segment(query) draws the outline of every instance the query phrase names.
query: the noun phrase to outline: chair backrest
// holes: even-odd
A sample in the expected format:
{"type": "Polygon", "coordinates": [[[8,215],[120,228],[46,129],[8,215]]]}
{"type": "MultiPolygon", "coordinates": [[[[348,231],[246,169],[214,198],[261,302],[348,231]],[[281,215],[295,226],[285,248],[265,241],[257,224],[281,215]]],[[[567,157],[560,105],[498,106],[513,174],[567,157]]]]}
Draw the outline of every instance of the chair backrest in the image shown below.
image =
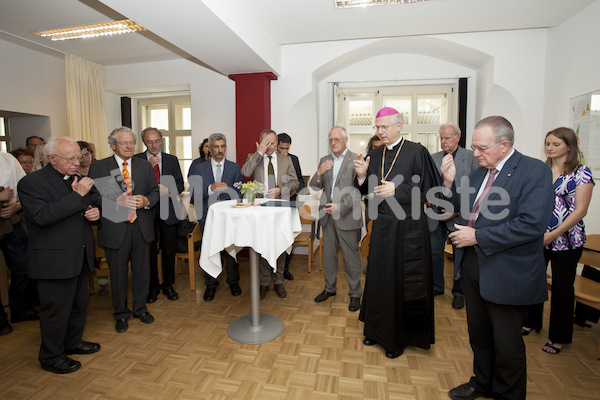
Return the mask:
{"type": "Polygon", "coordinates": [[[310,207],[306,204],[304,204],[300,207],[299,211],[301,223],[303,225],[307,225],[312,224],[312,223],[315,219],[312,215],[310,207]]]}
{"type": "Polygon", "coordinates": [[[200,227],[200,223],[197,223],[194,228],[192,232],[188,234],[188,242],[191,238],[192,244],[199,241],[202,239],[202,233],[200,227]]]}
{"type": "Polygon", "coordinates": [[[361,253],[365,255],[366,256],[368,256],[369,250],[370,239],[371,237],[373,220],[369,220],[369,221],[366,228],[367,228],[367,234],[363,239],[360,246],[361,253]]]}
{"type": "Polygon", "coordinates": [[[586,241],[584,245],[584,249],[587,249],[595,251],[600,252],[600,235],[598,234],[589,234],[591,235],[587,235],[587,237],[586,241]]]}
{"type": "Polygon", "coordinates": [[[101,246],[98,245],[97,238],[97,232],[95,231],[93,232],[94,238],[94,258],[98,259],[103,258],[105,258],[105,249],[101,246]]]}

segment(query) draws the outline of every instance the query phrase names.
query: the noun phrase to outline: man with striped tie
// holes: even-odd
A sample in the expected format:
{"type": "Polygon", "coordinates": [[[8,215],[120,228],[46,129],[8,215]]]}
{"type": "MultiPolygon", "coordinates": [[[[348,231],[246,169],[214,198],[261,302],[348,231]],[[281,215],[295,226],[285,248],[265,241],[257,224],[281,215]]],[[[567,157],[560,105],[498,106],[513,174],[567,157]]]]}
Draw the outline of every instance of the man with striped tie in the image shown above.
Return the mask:
{"type": "Polygon", "coordinates": [[[131,314],[145,323],[153,323],[155,318],[147,311],[145,300],[149,285],[149,267],[150,245],[155,237],[153,207],[157,204],[159,197],[158,186],[151,163],[138,157],[133,157],[136,143],[135,135],[129,127],[121,127],[112,131],[107,139],[115,155],[93,163],[90,168],[89,175],[100,193],[95,194],[95,202],[102,207],[102,222],[98,234],[98,243],[105,248],[106,256],[109,266],[115,319],[117,332],[122,333],[128,329],[128,319],[131,314]],[[132,294],[133,306],[131,311],[127,306],[128,262],[131,262],[132,278],[132,294]]]}

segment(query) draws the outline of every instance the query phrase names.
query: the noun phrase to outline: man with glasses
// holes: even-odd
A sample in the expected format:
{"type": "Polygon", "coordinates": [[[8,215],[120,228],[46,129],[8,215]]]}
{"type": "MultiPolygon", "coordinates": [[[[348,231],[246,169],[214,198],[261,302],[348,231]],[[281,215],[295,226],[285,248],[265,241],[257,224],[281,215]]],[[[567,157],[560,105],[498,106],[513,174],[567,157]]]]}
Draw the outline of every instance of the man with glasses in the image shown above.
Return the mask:
{"type": "Polygon", "coordinates": [[[469,174],[469,184],[458,189],[455,185],[456,165],[451,155],[445,156],[442,162],[444,187],[453,191],[450,199],[459,211],[463,201],[469,205],[465,216],[461,210],[456,230],[448,236],[456,247],[455,258],[461,275],[465,298],[470,343],[474,356],[474,376],[468,382],[449,391],[450,398],[458,400],[470,400],[480,396],[508,399],[526,399],[526,354],[520,328],[527,314],[528,305],[541,303],[547,300],[546,267],[543,250],[543,237],[553,210],[554,194],[551,169],[542,162],[523,155],[514,149],[514,131],[511,123],[501,116],[492,116],[479,121],[475,126],[472,141],[475,156],[480,166],[469,174]]]}
{"type": "MultiPolygon", "coordinates": [[[[457,172],[455,177],[455,181],[458,186],[461,179],[479,166],[471,151],[459,146],[459,142],[461,137],[461,130],[455,123],[447,123],[440,126],[439,131],[440,143],[442,151],[433,154],[432,158],[436,166],[439,173],[441,174],[442,159],[449,154],[453,157],[457,172]]],[[[442,220],[432,218],[428,218],[432,251],[434,296],[444,295],[445,286],[444,283],[444,251],[446,243],[447,231],[454,232],[454,224],[458,222],[457,217],[458,213],[447,214],[442,220]]],[[[457,277],[458,264],[454,264],[454,269],[452,291],[453,296],[452,308],[461,310],[464,306],[464,295],[462,290],[460,277],[457,277]]]]}
{"type": "Polygon", "coordinates": [[[117,332],[122,333],[128,329],[128,319],[131,314],[146,324],[154,322],[153,316],[148,312],[145,301],[149,286],[150,264],[150,245],[155,237],[153,208],[157,204],[159,197],[159,189],[152,166],[149,162],[138,157],[133,157],[136,143],[133,131],[127,127],[113,129],[108,138],[108,142],[115,155],[93,163],[90,168],[90,174],[99,193],[94,197],[97,204],[102,205],[102,221],[98,234],[98,243],[105,248],[106,256],[110,269],[110,277],[112,288],[112,298],[117,332]],[[133,305],[131,311],[127,306],[128,262],[131,262],[132,277],[131,281],[133,305]]]}
{"type": "MultiPolygon", "coordinates": [[[[277,133],[269,128],[261,132],[259,136],[260,143],[256,143],[257,151],[248,155],[245,163],[241,168],[242,176],[247,177],[253,176],[255,180],[263,184],[266,190],[265,197],[270,198],[280,198],[289,199],[291,193],[297,190],[299,183],[291,158],[287,155],[283,155],[276,152],[277,140],[277,133]]],[[[260,300],[264,299],[269,289],[271,278],[274,282],[274,289],[280,299],[288,296],[283,283],[283,275],[285,259],[285,252],[277,260],[277,269],[275,273],[266,261],[261,256],[259,264],[259,272],[261,284],[260,289],[260,300]]]]}
{"type": "Polygon", "coordinates": [[[161,183],[161,176],[168,176],[174,179],[178,194],[184,191],[184,184],[178,158],[174,156],[161,151],[163,135],[157,128],[148,127],[141,132],[142,141],[147,148],[145,152],[134,155],[150,162],[159,187],[160,201],[154,209],[155,238],[151,245],[150,264],[150,284],[146,302],[151,303],[156,302],[160,289],[170,301],[176,301],[179,297],[173,287],[175,276],[175,263],[178,216],[176,214],[172,197],[167,186],[161,183]],[[162,286],[159,282],[158,273],[158,248],[160,244],[162,267],[162,286]],[[166,219],[161,218],[160,211],[161,202],[168,202],[168,215],[166,219]]]}
{"type": "Polygon", "coordinates": [[[439,175],[429,153],[422,145],[405,140],[402,136],[402,114],[390,107],[385,107],[376,115],[376,132],[384,145],[369,152],[365,160],[360,155],[354,162],[357,179],[355,184],[363,195],[370,195],[368,214],[373,221],[364,294],[359,319],[364,322],[365,346],[379,344],[385,349],[387,358],[396,358],[403,354],[405,347],[409,345],[428,349],[434,341],[434,321],[431,253],[428,227],[424,209],[426,194],[429,190],[440,185],[439,175]]]}
{"type": "Polygon", "coordinates": [[[346,276],[349,286],[350,303],[348,309],[352,312],[356,312],[360,307],[360,301],[362,290],[360,281],[361,273],[361,262],[357,244],[360,240],[362,221],[362,210],[360,206],[361,197],[354,187],[354,183],[356,176],[354,169],[354,161],[357,155],[347,149],[348,139],[346,129],[340,126],[334,126],[329,133],[329,145],[332,153],[321,158],[317,172],[310,181],[310,185],[316,190],[323,190],[321,195],[324,215],[319,219],[319,224],[323,229],[323,267],[325,278],[325,290],[315,298],[314,302],[322,302],[336,295],[336,289],[338,266],[338,248],[341,246],[346,276]]]}
{"type": "Polygon", "coordinates": [[[86,315],[88,274],[94,269],[94,240],[90,223],[100,220],[100,210],[94,206],[90,191],[94,184],[90,178],[77,176],[80,150],[78,145],[72,138],[50,138],[45,147],[50,163],[44,168],[32,173],[21,180],[18,189],[28,229],[28,271],[30,276],[36,280],[40,302],[40,329],[42,341],[38,358],[43,369],[58,374],[70,373],[80,368],[81,363],[66,356],[72,354],[90,354],[100,350],[100,345],[82,340],[86,315]]]}

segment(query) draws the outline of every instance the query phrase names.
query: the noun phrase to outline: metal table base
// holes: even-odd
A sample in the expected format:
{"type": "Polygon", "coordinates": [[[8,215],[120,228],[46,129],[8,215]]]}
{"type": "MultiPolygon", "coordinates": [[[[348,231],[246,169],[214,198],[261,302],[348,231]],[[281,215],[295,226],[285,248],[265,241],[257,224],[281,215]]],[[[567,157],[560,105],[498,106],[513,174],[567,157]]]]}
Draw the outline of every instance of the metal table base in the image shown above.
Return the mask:
{"type": "Polygon", "coordinates": [[[268,314],[260,313],[260,293],[259,270],[259,255],[250,247],[250,280],[251,314],[245,315],[232,321],[228,327],[227,332],[230,338],[238,342],[246,344],[258,344],[268,342],[275,339],[283,332],[284,326],[282,320],[275,316],[268,314]]]}

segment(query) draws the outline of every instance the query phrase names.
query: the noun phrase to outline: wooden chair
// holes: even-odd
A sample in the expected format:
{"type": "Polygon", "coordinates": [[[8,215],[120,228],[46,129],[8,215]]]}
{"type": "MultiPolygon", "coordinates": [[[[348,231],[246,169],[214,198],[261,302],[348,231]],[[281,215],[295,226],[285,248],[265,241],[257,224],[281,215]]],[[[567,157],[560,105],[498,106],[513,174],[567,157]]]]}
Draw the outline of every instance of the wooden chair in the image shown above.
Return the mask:
{"type": "MultiPolygon", "coordinates": [[[[315,226],[315,218],[312,216],[310,207],[304,203],[299,210],[301,223],[304,226],[310,225],[310,232],[306,231],[301,232],[294,240],[294,245],[307,246],[308,264],[308,271],[310,274],[311,270],[312,261],[315,250],[314,250],[315,226]]],[[[318,249],[321,249],[320,245],[318,249]]]]}
{"type": "Polygon", "coordinates": [[[366,227],[367,231],[367,235],[365,236],[361,242],[360,247],[360,251],[363,255],[368,256],[369,252],[370,239],[372,231],[373,220],[369,220],[366,227]]]}
{"type": "Polygon", "coordinates": [[[195,292],[196,288],[196,282],[195,275],[196,267],[200,268],[199,263],[200,250],[194,250],[194,243],[199,242],[202,238],[202,234],[199,222],[197,223],[194,228],[192,232],[187,235],[188,241],[188,251],[185,253],[176,253],[175,260],[178,265],[180,260],[182,261],[186,260],[188,264],[190,283],[190,290],[195,292]]]}
{"type": "Polygon", "coordinates": [[[98,264],[99,268],[95,268],[93,273],[89,275],[89,294],[95,294],[93,277],[109,277],[110,273],[109,266],[106,259],[105,252],[104,248],[97,243],[97,233],[98,232],[94,231],[94,257],[98,264]]]}

